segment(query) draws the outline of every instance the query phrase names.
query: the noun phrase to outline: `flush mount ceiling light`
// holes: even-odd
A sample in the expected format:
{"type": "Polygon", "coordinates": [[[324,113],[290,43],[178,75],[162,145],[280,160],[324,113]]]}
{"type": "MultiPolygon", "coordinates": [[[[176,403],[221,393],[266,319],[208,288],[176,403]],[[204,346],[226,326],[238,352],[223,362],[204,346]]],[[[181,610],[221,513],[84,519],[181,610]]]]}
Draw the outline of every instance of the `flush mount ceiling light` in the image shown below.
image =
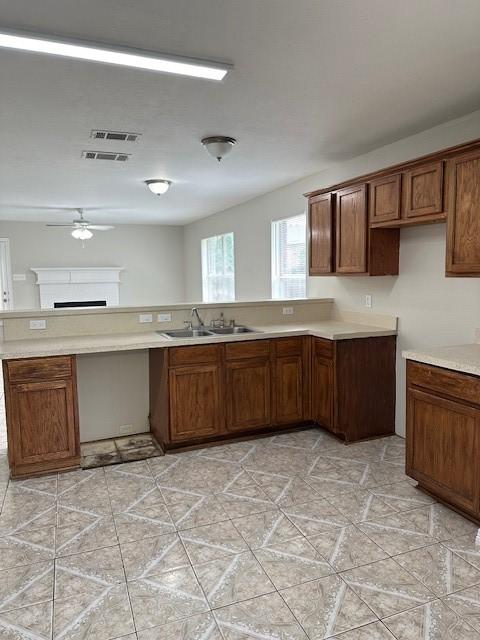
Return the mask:
{"type": "Polygon", "coordinates": [[[233,68],[231,64],[191,58],[120,46],[59,37],[7,29],[0,29],[0,47],[37,53],[53,55],[93,62],[117,65],[172,74],[201,78],[219,81],[223,79],[229,70],[233,68]]]}
{"type": "Polygon", "coordinates": [[[201,142],[209,154],[220,162],[232,149],[236,143],[236,139],[228,136],[212,136],[201,139],[201,142]]]}
{"type": "Polygon", "coordinates": [[[157,195],[161,195],[165,193],[169,188],[171,184],[171,181],[162,179],[160,180],[152,179],[154,180],[149,180],[145,181],[145,183],[151,192],[157,195]]]}

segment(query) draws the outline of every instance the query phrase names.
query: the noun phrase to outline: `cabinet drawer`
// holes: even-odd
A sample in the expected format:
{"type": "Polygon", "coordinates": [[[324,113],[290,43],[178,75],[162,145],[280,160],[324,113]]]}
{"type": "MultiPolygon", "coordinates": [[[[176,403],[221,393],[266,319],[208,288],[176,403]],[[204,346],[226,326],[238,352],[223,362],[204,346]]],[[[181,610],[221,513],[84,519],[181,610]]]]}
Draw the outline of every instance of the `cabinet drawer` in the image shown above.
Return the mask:
{"type": "Polygon", "coordinates": [[[52,356],[54,357],[36,358],[31,358],[16,360],[8,360],[4,362],[7,369],[10,382],[19,382],[36,381],[68,378],[72,376],[72,356],[52,356]]]}
{"type": "Polygon", "coordinates": [[[218,362],[220,359],[220,345],[210,344],[189,346],[169,348],[169,360],[170,366],[179,366],[193,364],[201,364],[218,362]]]}
{"type": "Polygon", "coordinates": [[[291,338],[279,338],[274,341],[275,347],[275,352],[277,356],[302,355],[303,349],[304,337],[293,337],[291,338]]]}
{"type": "Polygon", "coordinates": [[[270,354],[270,340],[259,340],[233,343],[226,343],[226,360],[236,360],[249,358],[268,357],[270,354]]]}
{"type": "Polygon", "coordinates": [[[322,357],[328,359],[333,359],[334,351],[334,345],[333,341],[321,338],[315,338],[314,343],[314,355],[322,357]]]}
{"type": "Polygon", "coordinates": [[[442,393],[448,396],[458,398],[464,401],[480,405],[480,378],[468,374],[414,362],[408,361],[407,368],[408,384],[418,386],[442,393]]]}

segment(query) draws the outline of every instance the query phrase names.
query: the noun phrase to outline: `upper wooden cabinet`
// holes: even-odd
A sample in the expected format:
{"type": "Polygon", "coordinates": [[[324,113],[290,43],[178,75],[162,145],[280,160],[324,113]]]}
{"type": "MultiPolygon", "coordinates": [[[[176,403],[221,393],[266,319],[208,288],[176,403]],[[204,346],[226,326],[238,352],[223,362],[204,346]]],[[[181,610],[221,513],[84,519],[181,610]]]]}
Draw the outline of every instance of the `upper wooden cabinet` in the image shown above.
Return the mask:
{"type": "Polygon", "coordinates": [[[379,223],[399,220],[401,215],[401,200],[402,174],[399,173],[374,180],[370,182],[370,190],[369,211],[370,223],[379,223]]]}
{"type": "Polygon", "coordinates": [[[447,221],[447,234],[446,267],[447,275],[453,275],[476,276],[480,275],[480,150],[454,158],[447,162],[447,172],[450,188],[449,215],[447,221]]]}
{"type": "Polygon", "coordinates": [[[432,164],[424,165],[411,169],[405,173],[405,219],[420,218],[437,214],[441,214],[443,210],[444,177],[443,166],[443,160],[432,164]]]}
{"type": "Polygon", "coordinates": [[[336,192],[336,273],[367,273],[367,239],[368,229],[367,214],[366,185],[358,185],[336,192]]]}
{"type": "Polygon", "coordinates": [[[319,275],[332,273],[333,269],[334,248],[333,211],[333,195],[328,193],[313,197],[309,201],[309,271],[310,275],[319,275]]]}
{"type": "Polygon", "coordinates": [[[18,477],[79,466],[80,454],[76,378],[76,364],[74,356],[50,357],[3,361],[7,420],[9,440],[8,456],[12,477],[18,477]]]}
{"type": "Polygon", "coordinates": [[[314,196],[309,199],[309,275],[334,275],[397,275],[398,269],[399,235],[396,229],[369,229],[367,205],[367,184],[359,184],[336,192],[314,196]]]}

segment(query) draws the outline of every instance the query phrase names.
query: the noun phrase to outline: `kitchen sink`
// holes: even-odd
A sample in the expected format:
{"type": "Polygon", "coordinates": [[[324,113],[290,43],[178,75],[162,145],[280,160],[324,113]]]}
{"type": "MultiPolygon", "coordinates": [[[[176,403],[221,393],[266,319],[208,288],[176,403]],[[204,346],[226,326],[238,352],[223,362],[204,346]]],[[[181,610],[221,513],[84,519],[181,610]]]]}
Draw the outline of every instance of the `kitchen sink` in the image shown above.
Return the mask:
{"type": "Polygon", "coordinates": [[[158,331],[161,335],[165,335],[172,338],[191,338],[212,336],[213,335],[209,330],[203,329],[180,329],[176,330],[158,331]]]}
{"type": "Polygon", "coordinates": [[[209,331],[214,334],[221,335],[227,335],[247,333],[255,333],[255,330],[244,326],[233,326],[235,327],[230,327],[210,328],[209,331]]]}
{"type": "Polygon", "coordinates": [[[157,331],[158,334],[172,338],[180,339],[184,338],[211,337],[217,335],[217,336],[224,335],[234,335],[246,333],[256,333],[256,330],[243,326],[235,326],[233,327],[228,327],[192,329],[182,329],[161,331],[157,331]]]}

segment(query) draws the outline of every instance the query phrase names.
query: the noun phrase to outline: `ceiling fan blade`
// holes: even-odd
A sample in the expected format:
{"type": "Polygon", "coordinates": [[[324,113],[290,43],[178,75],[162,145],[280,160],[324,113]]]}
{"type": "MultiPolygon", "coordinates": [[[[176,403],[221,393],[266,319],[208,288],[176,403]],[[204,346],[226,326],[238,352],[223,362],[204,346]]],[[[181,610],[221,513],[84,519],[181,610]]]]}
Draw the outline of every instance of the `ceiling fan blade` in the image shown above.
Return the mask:
{"type": "Polygon", "coordinates": [[[74,225],[70,224],[52,223],[48,223],[44,226],[51,227],[71,227],[74,225]]]}
{"type": "Polygon", "coordinates": [[[114,226],[110,225],[101,225],[90,224],[86,225],[86,228],[93,230],[102,231],[107,231],[115,228],[114,226]]]}

